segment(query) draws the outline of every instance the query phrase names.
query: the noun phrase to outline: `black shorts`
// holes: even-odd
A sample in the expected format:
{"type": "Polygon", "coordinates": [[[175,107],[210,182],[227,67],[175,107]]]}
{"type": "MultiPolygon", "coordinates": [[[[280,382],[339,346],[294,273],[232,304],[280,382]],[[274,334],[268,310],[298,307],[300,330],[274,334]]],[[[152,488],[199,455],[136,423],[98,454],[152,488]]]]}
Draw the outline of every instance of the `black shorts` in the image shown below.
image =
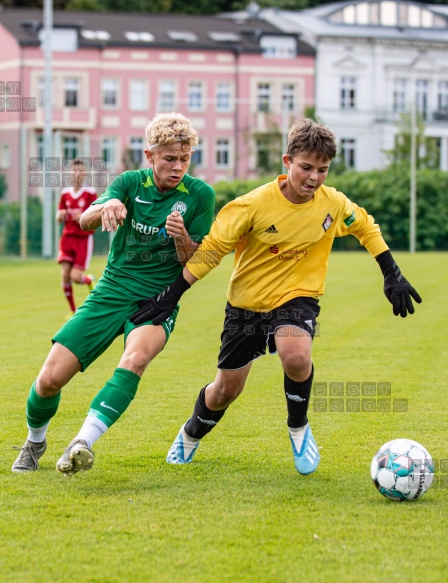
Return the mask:
{"type": "Polygon", "coordinates": [[[297,335],[307,334],[313,338],[316,330],[316,320],[320,311],[318,300],[308,297],[298,297],[269,312],[256,312],[234,307],[227,302],[224,327],[221,337],[221,345],[218,360],[218,369],[236,370],[245,366],[250,362],[266,353],[266,346],[271,354],[276,353],[276,348],[274,334],[279,327],[285,326],[292,326],[297,328],[297,335]]]}

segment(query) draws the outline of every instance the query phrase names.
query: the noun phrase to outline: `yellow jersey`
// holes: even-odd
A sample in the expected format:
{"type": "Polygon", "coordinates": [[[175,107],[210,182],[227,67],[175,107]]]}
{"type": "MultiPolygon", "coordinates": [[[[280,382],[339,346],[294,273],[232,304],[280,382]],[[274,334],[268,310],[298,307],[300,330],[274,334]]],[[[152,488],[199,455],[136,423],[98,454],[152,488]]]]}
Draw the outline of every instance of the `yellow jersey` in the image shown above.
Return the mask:
{"type": "Polygon", "coordinates": [[[334,238],[353,234],[373,257],[388,249],[379,227],[365,210],[349,200],[344,194],[324,185],[315,191],[313,198],[306,203],[295,204],[286,199],[278,184],[286,179],[286,175],[281,175],[274,181],[264,185],[228,203],[218,214],[208,235],[204,237],[200,247],[188,262],[186,267],[199,280],[220,263],[222,257],[235,249],[234,267],[227,293],[227,300],[235,307],[261,312],[266,312],[300,296],[319,298],[324,292],[329,257],[334,238]]]}

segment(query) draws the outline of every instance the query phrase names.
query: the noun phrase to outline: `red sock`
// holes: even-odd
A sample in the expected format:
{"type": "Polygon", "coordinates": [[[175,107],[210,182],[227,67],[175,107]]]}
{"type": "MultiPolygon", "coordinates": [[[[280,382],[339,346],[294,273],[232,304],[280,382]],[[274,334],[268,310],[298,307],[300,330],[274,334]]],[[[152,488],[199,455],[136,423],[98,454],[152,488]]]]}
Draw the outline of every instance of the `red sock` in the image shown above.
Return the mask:
{"type": "Polygon", "coordinates": [[[79,283],[89,285],[92,283],[92,280],[88,275],[82,274],[81,278],[81,282],[79,283]]]}
{"type": "Polygon", "coordinates": [[[63,291],[66,297],[72,311],[73,312],[77,311],[76,310],[76,305],[75,307],[73,292],[72,286],[69,282],[69,284],[63,284],[63,291]]]}

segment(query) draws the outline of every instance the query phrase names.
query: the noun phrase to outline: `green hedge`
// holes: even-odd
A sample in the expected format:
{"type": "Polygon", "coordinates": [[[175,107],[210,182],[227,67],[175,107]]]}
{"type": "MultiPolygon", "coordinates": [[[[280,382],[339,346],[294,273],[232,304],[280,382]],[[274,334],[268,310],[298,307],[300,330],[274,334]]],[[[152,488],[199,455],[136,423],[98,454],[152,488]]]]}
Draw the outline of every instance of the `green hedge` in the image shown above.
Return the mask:
{"type": "MultiPolygon", "coordinates": [[[[20,255],[20,203],[0,204],[0,255],[20,255]]],[[[30,256],[40,256],[42,253],[42,205],[40,199],[36,197],[30,197],[28,200],[27,219],[27,254],[30,256]]],[[[94,250],[95,254],[102,255],[107,254],[109,250],[109,234],[97,229],[94,235],[94,250]]]]}
{"type": "MultiPolygon", "coordinates": [[[[350,199],[366,209],[380,226],[384,237],[392,249],[405,250],[409,249],[410,210],[410,172],[407,166],[392,166],[383,171],[370,171],[361,173],[349,172],[336,176],[329,176],[327,184],[333,186],[347,195],[350,199]]],[[[448,173],[437,170],[418,170],[416,177],[416,250],[448,250],[448,173]]],[[[335,241],[335,249],[359,247],[357,241],[352,237],[346,237],[335,241]]]]}
{"type": "MultiPolygon", "coordinates": [[[[20,203],[0,204],[0,251],[6,255],[20,255],[20,203]]],[[[28,200],[27,219],[27,242],[29,255],[41,255],[42,249],[42,205],[39,199],[30,197],[28,200]]]]}
{"type": "MultiPolygon", "coordinates": [[[[385,239],[392,249],[401,250],[409,250],[410,180],[409,167],[396,165],[382,171],[330,173],[326,184],[334,187],[346,194],[350,199],[366,209],[380,226],[385,239]]],[[[416,178],[417,190],[417,199],[416,246],[417,250],[448,250],[448,173],[437,170],[418,170],[416,178]]],[[[5,204],[0,202],[0,255],[20,255],[20,203],[5,204]]],[[[219,181],[214,186],[216,193],[216,213],[228,202],[275,178],[271,176],[252,180],[219,181]]],[[[42,208],[40,200],[36,198],[30,198],[28,202],[28,255],[41,255],[42,223],[42,208]]],[[[107,254],[109,247],[109,235],[98,230],[95,234],[95,254],[107,254]]],[[[334,249],[361,249],[355,237],[344,237],[335,241],[334,249]]]]}

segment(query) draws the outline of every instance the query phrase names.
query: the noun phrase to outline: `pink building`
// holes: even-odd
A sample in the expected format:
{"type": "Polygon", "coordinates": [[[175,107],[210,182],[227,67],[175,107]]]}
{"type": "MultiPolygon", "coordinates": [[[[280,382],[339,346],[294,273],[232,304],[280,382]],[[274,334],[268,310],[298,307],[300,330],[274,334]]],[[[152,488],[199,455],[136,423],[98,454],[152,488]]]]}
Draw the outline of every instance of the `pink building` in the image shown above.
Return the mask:
{"type": "MultiPolygon", "coordinates": [[[[291,121],[305,115],[305,108],[314,105],[314,51],[294,34],[283,33],[270,24],[256,18],[240,22],[213,16],[192,16],[58,11],[54,13],[54,26],[52,62],[53,93],[52,110],[53,149],[51,185],[57,192],[67,178],[68,160],[82,156],[92,163],[91,182],[102,192],[112,176],[126,168],[143,165],[144,129],[147,121],[160,111],[179,110],[191,119],[201,138],[191,172],[213,184],[220,179],[248,178],[280,170],[281,145],[291,121]]],[[[44,55],[41,48],[43,14],[41,10],[3,9],[0,13],[0,170],[8,180],[8,201],[18,200],[24,188],[30,195],[41,194],[43,182],[44,72],[44,55]]]]}

